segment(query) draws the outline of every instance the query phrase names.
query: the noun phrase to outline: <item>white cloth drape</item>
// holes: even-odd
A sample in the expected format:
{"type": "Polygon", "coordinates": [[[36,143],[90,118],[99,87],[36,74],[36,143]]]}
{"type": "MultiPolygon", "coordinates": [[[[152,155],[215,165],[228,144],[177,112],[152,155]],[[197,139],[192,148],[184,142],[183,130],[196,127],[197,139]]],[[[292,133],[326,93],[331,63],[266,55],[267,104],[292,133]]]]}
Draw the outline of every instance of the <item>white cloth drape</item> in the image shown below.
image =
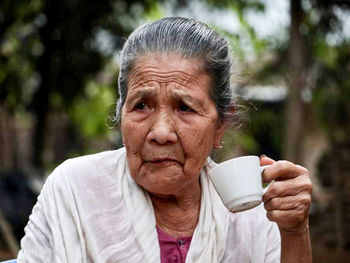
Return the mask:
{"type": "MultiPolygon", "coordinates": [[[[26,234],[21,243],[22,248],[18,256],[18,262],[141,262],[160,263],[160,252],[155,223],[154,213],[151,201],[146,191],[139,186],[130,176],[126,158],[126,152],[124,148],[117,150],[68,160],[58,167],[49,177],[41,193],[25,230],[26,234]]],[[[200,179],[202,191],[199,221],[193,235],[190,248],[188,252],[186,262],[220,262],[224,255],[226,247],[229,221],[229,214],[215,190],[204,169],[200,175],[200,179]]]]}

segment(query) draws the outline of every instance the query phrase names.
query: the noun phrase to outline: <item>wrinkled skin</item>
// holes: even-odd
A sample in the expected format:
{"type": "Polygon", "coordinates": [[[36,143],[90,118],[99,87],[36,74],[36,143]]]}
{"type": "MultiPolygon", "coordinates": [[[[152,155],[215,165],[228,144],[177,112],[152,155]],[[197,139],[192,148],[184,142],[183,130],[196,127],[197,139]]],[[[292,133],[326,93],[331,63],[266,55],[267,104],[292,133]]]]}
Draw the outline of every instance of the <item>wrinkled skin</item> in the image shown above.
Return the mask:
{"type": "Polygon", "coordinates": [[[301,232],[305,231],[307,228],[309,211],[311,203],[312,184],[309,175],[308,170],[301,166],[288,161],[275,161],[265,156],[261,158],[261,165],[273,164],[272,166],[266,169],[263,176],[263,179],[266,183],[275,180],[270,186],[268,190],[263,197],[264,205],[267,212],[267,217],[269,220],[277,223],[281,231],[286,233],[301,232]]]}
{"type": "Polygon", "coordinates": [[[158,195],[177,195],[186,189],[199,189],[199,173],[214,145],[219,145],[225,130],[225,126],[220,124],[215,106],[209,94],[210,77],[203,71],[199,59],[184,59],[175,54],[170,55],[150,54],[138,58],[128,80],[128,94],[122,112],[122,130],[124,143],[127,149],[127,156],[131,174],[135,181],[149,192],[158,195]]]}
{"type": "Polygon", "coordinates": [[[272,165],[264,170],[263,179],[264,182],[270,182],[275,179],[270,185],[268,190],[263,197],[264,206],[266,210],[266,215],[269,220],[277,223],[280,231],[281,241],[281,263],[292,263],[296,262],[303,263],[312,263],[312,252],[309,232],[308,221],[309,212],[311,201],[312,184],[310,178],[308,170],[301,166],[288,161],[275,161],[268,157],[264,156],[260,158],[260,165],[272,165]]]}

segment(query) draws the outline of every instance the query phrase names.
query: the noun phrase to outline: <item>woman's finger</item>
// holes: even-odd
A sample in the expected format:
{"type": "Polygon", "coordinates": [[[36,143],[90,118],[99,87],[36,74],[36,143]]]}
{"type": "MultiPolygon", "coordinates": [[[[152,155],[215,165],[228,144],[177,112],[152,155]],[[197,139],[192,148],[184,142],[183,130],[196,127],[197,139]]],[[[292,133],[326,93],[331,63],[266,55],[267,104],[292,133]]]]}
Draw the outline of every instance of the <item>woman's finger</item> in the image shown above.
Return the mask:
{"type": "Polygon", "coordinates": [[[271,199],[264,203],[264,206],[267,211],[278,210],[294,210],[292,209],[299,210],[308,211],[309,207],[311,203],[311,197],[309,192],[304,191],[299,194],[295,196],[276,197],[271,199]]]}
{"type": "Polygon", "coordinates": [[[312,188],[312,184],[310,179],[308,175],[302,175],[295,178],[290,179],[282,181],[275,181],[270,184],[268,189],[264,195],[263,196],[263,202],[265,203],[272,199],[277,197],[296,196],[301,193],[303,192],[307,192],[311,197],[312,188]]]}
{"type": "Polygon", "coordinates": [[[273,180],[284,180],[293,178],[297,177],[301,175],[308,175],[308,170],[305,168],[288,161],[278,161],[271,166],[265,169],[264,173],[263,174],[263,181],[268,183],[272,181],[273,180]]]}
{"type": "Polygon", "coordinates": [[[270,158],[265,155],[261,155],[260,158],[260,164],[261,166],[270,165],[276,162],[276,161],[271,158],[270,158]]]}

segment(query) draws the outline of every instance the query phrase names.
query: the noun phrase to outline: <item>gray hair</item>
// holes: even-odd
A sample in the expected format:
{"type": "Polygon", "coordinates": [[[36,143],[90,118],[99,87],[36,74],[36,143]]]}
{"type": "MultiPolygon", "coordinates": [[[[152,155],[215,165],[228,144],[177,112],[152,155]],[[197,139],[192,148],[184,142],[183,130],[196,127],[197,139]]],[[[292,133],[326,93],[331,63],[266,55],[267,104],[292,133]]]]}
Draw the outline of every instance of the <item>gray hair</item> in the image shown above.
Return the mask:
{"type": "Polygon", "coordinates": [[[150,53],[178,53],[184,58],[199,58],[203,63],[204,69],[209,75],[211,79],[210,95],[216,106],[219,118],[219,120],[230,125],[235,122],[235,116],[234,112],[235,106],[233,92],[230,83],[232,62],[230,57],[229,44],[220,34],[203,23],[192,19],[177,17],[168,17],[152,22],[146,24],[136,29],[129,37],[122,49],[120,59],[120,69],[118,83],[119,98],[117,104],[117,120],[120,120],[122,108],[125,102],[128,90],[128,77],[138,56],[150,53]]]}

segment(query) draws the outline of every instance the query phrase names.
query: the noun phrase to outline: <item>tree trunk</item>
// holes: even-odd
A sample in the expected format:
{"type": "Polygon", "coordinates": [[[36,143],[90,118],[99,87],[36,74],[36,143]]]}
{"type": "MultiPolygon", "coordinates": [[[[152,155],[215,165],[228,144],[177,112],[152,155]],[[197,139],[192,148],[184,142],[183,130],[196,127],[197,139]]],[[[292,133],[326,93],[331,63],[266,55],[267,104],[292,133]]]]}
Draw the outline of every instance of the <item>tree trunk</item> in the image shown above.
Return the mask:
{"type": "Polygon", "coordinates": [[[288,51],[288,68],[290,73],[287,77],[289,88],[288,96],[285,107],[286,118],[285,133],[286,134],[284,146],[284,158],[297,163],[301,163],[301,143],[303,132],[304,110],[304,104],[302,100],[302,90],[306,84],[306,58],[305,60],[306,52],[305,47],[300,29],[303,17],[303,10],[301,4],[301,0],[290,0],[291,16],[290,43],[288,51]]]}
{"type": "Polygon", "coordinates": [[[33,163],[36,168],[42,168],[44,163],[43,157],[45,148],[45,142],[47,126],[47,118],[49,110],[49,93],[44,86],[47,83],[43,83],[40,88],[38,94],[37,92],[37,97],[34,110],[34,115],[36,116],[36,120],[33,137],[33,163]]]}
{"type": "Polygon", "coordinates": [[[1,144],[0,151],[0,167],[1,167],[5,169],[12,169],[13,167],[13,143],[13,137],[11,136],[10,135],[13,127],[12,122],[13,120],[11,115],[10,114],[3,105],[0,105],[0,146],[1,144]]]}
{"type": "Polygon", "coordinates": [[[52,69],[55,63],[53,60],[52,55],[54,51],[54,44],[52,40],[52,33],[55,28],[55,21],[52,21],[49,11],[50,6],[43,9],[43,12],[48,19],[46,24],[40,29],[40,37],[44,47],[45,47],[44,53],[37,59],[36,66],[41,75],[41,82],[38,89],[34,95],[34,99],[32,103],[33,112],[36,119],[33,135],[32,147],[33,151],[33,163],[35,167],[41,169],[44,165],[44,156],[48,122],[48,116],[50,108],[50,99],[53,87],[55,85],[56,77],[52,69]]]}

